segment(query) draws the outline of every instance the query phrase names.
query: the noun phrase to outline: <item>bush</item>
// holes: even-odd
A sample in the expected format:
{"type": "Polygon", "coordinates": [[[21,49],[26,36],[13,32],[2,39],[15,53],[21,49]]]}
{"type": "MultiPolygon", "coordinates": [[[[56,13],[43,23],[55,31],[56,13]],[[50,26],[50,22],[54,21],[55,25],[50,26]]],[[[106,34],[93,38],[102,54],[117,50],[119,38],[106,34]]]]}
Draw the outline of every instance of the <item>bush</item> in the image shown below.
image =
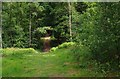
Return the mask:
{"type": "Polygon", "coordinates": [[[58,48],[67,48],[67,47],[75,45],[75,43],[73,42],[66,42],[58,46],[58,48]]]}
{"type": "Polygon", "coordinates": [[[1,49],[0,52],[1,53],[4,55],[9,55],[22,54],[34,53],[38,53],[32,48],[23,48],[25,49],[21,48],[23,49],[17,48],[7,48],[5,49],[1,49]]]}
{"type": "Polygon", "coordinates": [[[88,66],[88,65],[90,62],[92,58],[92,55],[89,48],[83,45],[78,45],[74,46],[71,50],[71,53],[70,54],[73,58],[74,61],[80,63],[79,66],[82,67],[88,66]]]}
{"type": "Polygon", "coordinates": [[[67,48],[71,46],[75,45],[75,42],[66,42],[56,47],[53,47],[49,50],[52,51],[56,51],[58,49],[67,48]]]}
{"type": "Polygon", "coordinates": [[[53,51],[55,51],[59,48],[57,47],[53,47],[49,50],[52,52],[53,51]]]}

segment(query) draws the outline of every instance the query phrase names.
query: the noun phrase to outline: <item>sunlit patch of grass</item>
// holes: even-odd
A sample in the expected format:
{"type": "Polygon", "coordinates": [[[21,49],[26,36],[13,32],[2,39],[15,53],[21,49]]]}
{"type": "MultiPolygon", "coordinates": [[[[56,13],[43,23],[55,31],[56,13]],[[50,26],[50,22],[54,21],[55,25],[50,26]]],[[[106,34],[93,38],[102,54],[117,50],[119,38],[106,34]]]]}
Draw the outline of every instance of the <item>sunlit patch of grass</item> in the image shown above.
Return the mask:
{"type": "MultiPolygon", "coordinates": [[[[8,55],[7,57],[3,57],[3,63],[2,61],[3,70],[2,68],[3,74],[2,72],[3,77],[13,77],[11,76],[16,77],[49,77],[47,76],[52,77],[77,77],[82,76],[80,77],[85,76],[94,76],[96,75],[94,71],[90,71],[89,69],[79,68],[79,69],[74,65],[78,65],[73,63],[75,63],[69,55],[69,54],[71,50],[69,48],[67,49],[60,49],[57,51],[52,52],[48,53],[40,53],[42,52],[36,53],[22,53],[22,56],[16,55],[18,56],[14,55],[8,55]]],[[[98,73],[97,76],[99,76],[98,73]]]]}

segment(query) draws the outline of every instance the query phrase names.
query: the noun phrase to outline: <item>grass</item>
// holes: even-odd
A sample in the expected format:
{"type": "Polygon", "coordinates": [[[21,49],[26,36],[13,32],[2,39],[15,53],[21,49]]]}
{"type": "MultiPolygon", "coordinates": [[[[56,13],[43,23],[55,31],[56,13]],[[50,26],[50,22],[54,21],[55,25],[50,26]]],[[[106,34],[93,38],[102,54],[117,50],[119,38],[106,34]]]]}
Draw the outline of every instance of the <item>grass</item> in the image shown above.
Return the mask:
{"type": "MultiPolygon", "coordinates": [[[[39,52],[37,53],[34,51],[33,51],[30,53],[25,53],[29,50],[31,51],[31,49],[16,49],[12,50],[14,49],[9,49],[9,50],[9,51],[8,50],[8,49],[2,49],[5,51],[6,51],[7,55],[4,56],[5,52],[3,52],[2,63],[2,76],[5,77],[93,77],[97,76],[98,77],[102,77],[103,75],[103,74],[96,72],[88,68],[77,68],[77,64],[73,61],[72,62],[72,58],[69,56],[70,50],[68,49],[58,49],[57,51],[46,53],[39,52]],[[10,51],[14,52],[15,53],[16,51],[17,50],[19,50],[20,52],[18,53],[21,53],[23,54],[15,54],[12,53],[8,54],[8,53],[10,51]],[[27,50],[27,51],[23,53],[23,52],[23,50],[27,50]],[[32,53],[33,52],[35,53],[32,53]]],[[[18,51],[17,52],[17,53],[19,52],[18,51]]]]}

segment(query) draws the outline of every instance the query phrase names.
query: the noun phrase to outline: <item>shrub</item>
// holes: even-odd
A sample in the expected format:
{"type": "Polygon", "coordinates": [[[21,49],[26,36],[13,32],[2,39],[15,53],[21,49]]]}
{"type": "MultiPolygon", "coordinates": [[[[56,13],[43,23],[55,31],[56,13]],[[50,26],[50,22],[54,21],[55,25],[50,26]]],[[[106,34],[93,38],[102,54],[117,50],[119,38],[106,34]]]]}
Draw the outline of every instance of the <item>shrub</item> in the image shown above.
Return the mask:
{"type": "Polygon", "coordinates": [[[51,51],[55,51],[59,48],[57,47],[53,47],[49,50],[51,51]]]}
{"type": "Polygon", "coordinates": [[[78,45],[74,46],[71,50],[71,52],[70,55],[74,58],[72,59],[76,62],[77,62],[81,63],[78,65],[81,67],[89,66],[88,65],[92,58],[92,55],[88,47],[87,47],[83,45],[78,45]]]}
{"type": "Polygon", "coordinates": [[[52,51],[56,51],[58,49],[67,48],[76,44],[73,42],[66,42],[56,47],[53,47],[49,50],[52,51]]]}
{"type": "Polygon", "coordinates": [[[73,42],[66,42],[58,46],[58,48],[66,48],[70,46],[75,45],[75,43],[73,42]]]}
{"type": "Polygon", "coordinates": [[[9,55],[22,54],[34,53],[38,53],[32,48],[21,48],[23,49],[17,48],[7,48],[5,49],[1,49],[0,52],[1,53],[4,55],[9,55]]]}

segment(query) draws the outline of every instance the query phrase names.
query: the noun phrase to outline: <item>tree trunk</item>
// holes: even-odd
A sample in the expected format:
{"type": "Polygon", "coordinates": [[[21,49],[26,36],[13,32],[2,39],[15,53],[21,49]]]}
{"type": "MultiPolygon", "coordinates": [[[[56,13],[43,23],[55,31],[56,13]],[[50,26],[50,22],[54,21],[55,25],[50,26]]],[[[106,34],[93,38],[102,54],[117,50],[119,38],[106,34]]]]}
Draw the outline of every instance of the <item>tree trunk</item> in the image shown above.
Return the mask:
{"type": "Polygon", "coordinates": [[[31,12],[29,18],[30,19],[29,22],[29,47],[31,47],[31,12]]]}
{"type": "Polygon", "coordinates": [[[68,2],[69,15],[69,27],[70,37],[70,41],[72,41],[72,29],[71,31],[72,23],[72,11],[71,6],[71,2],[68,2]]]}
{"type": "Polygon", "coordinates": [[[0,50],[2,47],[2,25],[0,25],[0,50]]]}
{"type": "MultiPolygon", "coordinates": [[[[0,15],[0,50],[2,47],[2,15],[0,15]]],[[[0,2],[0,7],[2,8],[2,2],[0,2]]],[[[2,10],[1,8],[0,12],[1,14],[2,10]]]]}

